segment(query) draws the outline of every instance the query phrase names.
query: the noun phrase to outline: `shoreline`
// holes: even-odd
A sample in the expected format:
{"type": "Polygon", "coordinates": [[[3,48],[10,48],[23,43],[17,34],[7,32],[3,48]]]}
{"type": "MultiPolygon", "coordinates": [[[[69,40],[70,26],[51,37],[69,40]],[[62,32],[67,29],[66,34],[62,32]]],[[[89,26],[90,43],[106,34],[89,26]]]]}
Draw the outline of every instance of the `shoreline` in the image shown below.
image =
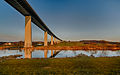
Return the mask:
{"type": "MultiPolygon", "coordinates": [[[[45,47],[33,47],[30,49],[36,50],[114,50],[112,51],[116,50],[120,50],[120,47],[115,47],[111,48],[105,47],[85,47],[71,46],[62,46],[64,47],[58,46],[47,46],[45,47]]],[[[30,48],[21,48],[24,49],[28,49],[30,48]]]]}
{"type": "MultiPolygon", "coordinates": [[[[48,46],[46,47],[34,47],[31,49],[40,50],[47,50],[45,49],[50,50],[120,50],[120,47],[111,47],[113,48],[105,47],[85,47],[71,46],[62,46],[64,47],[58,46],[48,46]]],[[[24,47],[23,49],[25,49],[24,47]]]]}
{"type": "Polygon", "coordinates": [[[36,47],[22,48],[14,48],[10,47],[12,48],[6,47],[0,47],[0,50],[9,49],[10,50],[14,50],[18,49],[23,50],[27,49],[38,50],[110,50],[115,51],[116,50],[120,50],[120,47],[89,47],[83,46],[85,47],[73,46],[42,46],[40,47],[36,47]]]}

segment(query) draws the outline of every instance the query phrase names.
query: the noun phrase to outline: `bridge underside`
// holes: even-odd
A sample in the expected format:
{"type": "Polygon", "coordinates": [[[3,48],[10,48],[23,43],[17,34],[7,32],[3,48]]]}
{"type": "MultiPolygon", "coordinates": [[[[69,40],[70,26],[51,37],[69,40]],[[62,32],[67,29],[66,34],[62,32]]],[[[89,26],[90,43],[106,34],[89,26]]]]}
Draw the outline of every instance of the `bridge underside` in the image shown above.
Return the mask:
{"type": "Polygon", "coordinates": [[[40,28],[44,31],[48,33],[50,35],[57,39],[62,41],[62,40],[53,34],[50,30],[40,18],[33,9],[28,3],[26,0],[4,0],[8,3],[18,11],[23,15],[26,16],[31,16],[31,21],[40,28]]]}

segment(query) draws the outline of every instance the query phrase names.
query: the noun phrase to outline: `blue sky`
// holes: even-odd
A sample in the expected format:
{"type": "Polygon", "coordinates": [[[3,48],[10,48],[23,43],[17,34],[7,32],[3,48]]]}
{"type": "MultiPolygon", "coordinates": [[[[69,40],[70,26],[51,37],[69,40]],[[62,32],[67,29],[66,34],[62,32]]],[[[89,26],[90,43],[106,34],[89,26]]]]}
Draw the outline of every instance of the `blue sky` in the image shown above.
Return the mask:
{"type": "MultiPolygon", "coordinates": [[[[102,40],[119,41],[120,39],[120,0],[27,0],[40,17],[51,30],[54,33],[59,37],[64,40],[102,40]]],[[[13,41],[24,40],[24,32],[25,20],[24,16],[23,16],[8,4],[3,0],[0,0],[0,41],[13,41]]],[[[38,40],[42,41],[44,36],[43,31],[33,24],[32,23],[32,27],[33,41],[38,40]]],[[[50,36],[48,36],[49,41],[50,40],[50,36]]]]}

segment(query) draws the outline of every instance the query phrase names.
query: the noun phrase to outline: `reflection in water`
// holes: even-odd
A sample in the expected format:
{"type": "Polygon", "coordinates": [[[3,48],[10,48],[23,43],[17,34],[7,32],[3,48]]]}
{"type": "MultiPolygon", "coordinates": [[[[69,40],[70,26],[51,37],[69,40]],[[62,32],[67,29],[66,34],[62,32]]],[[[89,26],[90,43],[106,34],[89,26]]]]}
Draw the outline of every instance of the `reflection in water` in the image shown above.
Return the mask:
{"type": "Polygon", "coordinates": [[[32,49],[30,48],[26,48],[24,51],[24,58],[32,58],[32,49]]]}
{"type": "Polygon", "coordinates": [[[117,54],[120,54],[120,51],[118,51],[117,54]]]}
{"type": "Polygon", "coordinates": [[[56,54],[56,50],[54,50],[54,54],[56,54]]]}
{"type": "Polygon", "coordinates": [[[44,50],[44,58],[48,58],[48,57],[52,58],[56,56],[60,51],[58,50],[54,50],[54,54],[52,49],[51,51],[51,55],[49,57],[48,55],[50,52],[50,50],[44,50]]]}
{"type": "Polygon", "coordinates": [[[53,56],[53,50],[51,50],[51,56],[53,56]]]}
{"type": "Polygon", "coordinates": [[[49,57],[52,58],[56,56],[57,56],[57,53],[58,55],[61,50],[54,50],[54,54],[49,57]]]}
{"type": "Polygon", "coordinates": [[[106,51],[99,50],[93,51],[89,51],[79,50],[75,51],[69,50],[61,50],[63,51],[59,50],[37,50],[27,49],[23,50],[22,51],[20,50],[0,50],[0,57],[12,55],[21,55],[23,56],[17,58],[54,58],[52,57],[59,58],[63,57],[61,58],[66,57],[74,57],[80,54],[83,54],[88,56],[101,57],[109,57],[116,56],[120,56],[120,50],[116,51],[104,50],[106,51]]]}
{"type": "Polygon", "coordinates": [[[44,58],[47,58],[48,50],[44,50],[44,58]]]}

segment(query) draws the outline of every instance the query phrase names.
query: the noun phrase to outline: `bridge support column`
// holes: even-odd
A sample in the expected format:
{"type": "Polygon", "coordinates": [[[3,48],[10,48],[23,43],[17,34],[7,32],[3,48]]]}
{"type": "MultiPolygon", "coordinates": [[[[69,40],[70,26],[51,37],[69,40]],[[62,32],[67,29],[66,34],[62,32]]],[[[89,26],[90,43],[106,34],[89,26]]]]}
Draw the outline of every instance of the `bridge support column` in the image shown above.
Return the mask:
{"type": "Polygon", "coordinates": [[[56,43],[58,44],[59,40],[57,39],[56,43]]]}
{"type": "Polygon", "coordinates": [[[47,31],[45,31],[44,34],[44,46],[47,46],[48,45],[47,40],[47,31]]]}
{"type": "Polygon", "coordinates": [[[56,38],[54,38],[54,42],[56,45],[56,38]]]}
{"type": "Polygon", "coordinates": [[[60,40],[57,40],[57,45],[59,41],[60,40]]]}
{"type": "Polygon", "coordinates": [[[51,34],[51,45],[53,45],[53,36],[51,34]]]}
{"type": "Polygon", "coordinates": [[[31,22],[31,16],[25,16],[25,42],[24,47],[32,47],[32,35],[31,22]]]}
{"type": "Polygon", "coordinates": [[[58,43],[60,43],[60,40],[58,40],[58,43]]]}

